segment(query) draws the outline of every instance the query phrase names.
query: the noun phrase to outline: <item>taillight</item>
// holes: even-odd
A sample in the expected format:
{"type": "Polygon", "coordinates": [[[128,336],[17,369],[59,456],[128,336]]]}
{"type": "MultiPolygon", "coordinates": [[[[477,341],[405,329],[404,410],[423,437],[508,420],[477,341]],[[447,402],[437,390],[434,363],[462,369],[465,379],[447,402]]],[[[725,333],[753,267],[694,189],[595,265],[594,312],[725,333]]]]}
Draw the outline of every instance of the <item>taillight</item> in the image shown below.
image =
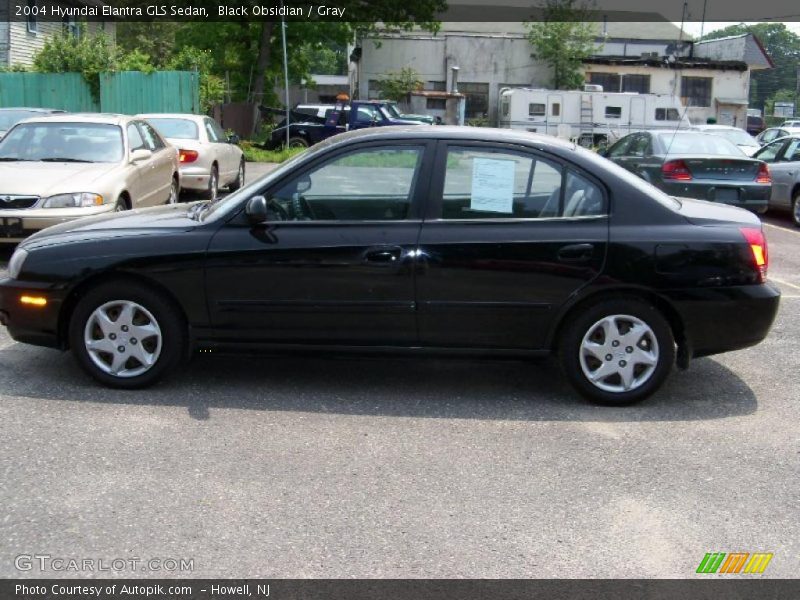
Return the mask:
{"type": "Polygon", "coordinates": [[[767,164],[762,162],[760,164],[758,172],[756,176],[755,181],[757,183],[771,184],[772,182],[771,174],[767,165],[767,164]]]}
{"type": "Polygon", "coordinates": [[[662,166],[662,178],[668,180],[673,180],[688,181],[692,179],[692,174],[685,162],[682,160],[678,159],[665,162],[662,166]]]}
{"type": "Polygon", "coordinates": [[[189,163],[193,162],[197,160],[199,155],[198,152],[193,150],[179,149],[179,163],[189,163]]]}
{"type": "Polygon", "coordinates": [[[767,276],[768,262],[769,262],[767,241],[761,228],[739,228],[750,248],[754,264],[759,274],[759,283],[765,283],[767,276]]]}

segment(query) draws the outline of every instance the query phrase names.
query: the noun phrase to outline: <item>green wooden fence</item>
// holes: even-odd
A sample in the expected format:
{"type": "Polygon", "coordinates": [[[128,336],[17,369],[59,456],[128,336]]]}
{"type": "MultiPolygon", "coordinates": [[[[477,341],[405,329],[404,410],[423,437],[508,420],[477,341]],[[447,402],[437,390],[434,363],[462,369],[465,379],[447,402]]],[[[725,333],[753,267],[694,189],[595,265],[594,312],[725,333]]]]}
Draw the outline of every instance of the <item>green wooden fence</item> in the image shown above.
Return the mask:
{"type": "Polygon", "coordinates": [[[198,76],[196,72],[178,71],[164,71],[155,73],[129,72],[103,73],[100,77],[100,94],[98,100],[93,97],[89,86],[80,73],[47,74],[37,73],[0,73],[0,107],[35,107],[61,109],[71,112],[101,112],[127,114],[134,114],[146,112],[200,113],[198,76]]]}

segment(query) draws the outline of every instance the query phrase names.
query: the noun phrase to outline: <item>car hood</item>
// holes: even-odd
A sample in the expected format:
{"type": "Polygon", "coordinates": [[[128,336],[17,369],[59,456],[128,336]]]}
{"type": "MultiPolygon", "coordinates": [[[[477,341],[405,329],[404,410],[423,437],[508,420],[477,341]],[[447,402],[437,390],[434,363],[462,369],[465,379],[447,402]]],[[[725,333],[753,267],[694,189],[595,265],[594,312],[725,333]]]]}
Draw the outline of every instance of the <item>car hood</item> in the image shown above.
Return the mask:
{"type": "Polygon", "coordinates": [[[720,203],[681,197],[675,197],[681,205],[679,213],[694,225],[712,225],[722,223],[736,224],[761,227],[761,222],[757,216],[748,210],[720,203]]]}
{"type": "Polygon", "coordinates": [[[101,178],[113,174],[118,168],[118,163],[104,163],[34,162],[19,161],[15,162],[0,162],[0,193],[5,194],[27,195],[45,197],[60,193],[85,192],[93,192],[91,185],[101,178]]]}
{"type": "Polygon", "coordinates": [[[195,203],[170,205],[113,213],[108,213],[67,222],[52,226],[37,232],[19,245],[25,249],[81,241],[134,236],[152,235],[162,233],[168,230],[190,230],[201,224],[187,215],[195,203]]]}

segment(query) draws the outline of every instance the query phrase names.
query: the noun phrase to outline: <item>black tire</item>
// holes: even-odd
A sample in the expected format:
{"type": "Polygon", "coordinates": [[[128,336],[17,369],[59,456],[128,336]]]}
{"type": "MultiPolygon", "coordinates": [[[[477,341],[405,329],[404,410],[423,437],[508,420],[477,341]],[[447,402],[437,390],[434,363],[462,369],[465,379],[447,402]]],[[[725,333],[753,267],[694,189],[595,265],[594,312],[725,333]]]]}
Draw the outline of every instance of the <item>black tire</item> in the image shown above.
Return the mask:
{"type": "Polygon", "coordinates": [[[180,185],[178,175],[174,174],[170,186],[170,191],[167,200],[167,204],[176,204],[180,202],[180,185]]]}
{"type": "MultiPolygon", "coordinates": [[[[91,289],[79,300],[68,325],[70,346],[81,368],[100,383],[110,387],[124,389],[137,389],[150,386],[178,365],[184,356],[188,341],[184,317],[177,307],[161,294],[138,283],[125,281],[110,281],[91,289]],[[94,312],[102,307],[111,305],[106,314],[111,316],[117,302],[134,303],[145,310],[131,320],[132,326],[123,334],[118,327],[108,336],[95,324],[98,340],[125,349],[121,358],[125,360],[120,371],[124,375],[116,375],[109,372],[117,353],[100,351],[95,351],[94,358],[90,355],[85,338],[87,330],[91,332],[94,312]],[[152,326],[147,316],[152,316],[160,333],[160,347],[156,346],[155,336],[149,337],[144,333],[142,340],[135,339],[136,325],[152,326]],[[137,375],[137,364],[143,367],[144,363],[138,361],[135,354],[137,344],[153,357],[153,364],[137,375]],[[105,369],[98,365],[96,361],[106,365],[105,369]]],[[[123,316],[118,312],[111,325],[116,325],[123,316]]]]}
{"type": "Polygon", "coordinates": [[[289,139],[289,148],[309,148],[309,143],[305,138],[298,136],[294,136],[289,139]]]}
{"type": "Polygon", "coordinates": [[[796,227],[800,227],[800,189],[798,189],[793,192],[791,207],[791,214],[793,222],[796,227]]]}
{"type": "Polygon", "coordinates": [[[207,189],[202,192],[201,197],[208,200],[214,200],[218,197],[219,191],[219,173],[217,165],[213,165],[210,172],[209,181],[207,189]]]}
{"type": "Polygon", "coordinates": [[[231,184],[230,183],[229,189],[231,192],[236,191],[244,186],[245,180],[245,162],[243,158],[240,163],[239,169],[236,180],[231,184]]]}
{"type": "Polygon", "coordinates": [[[114,212],[122,212],[128,210],[129,206],[125,196],[121,195],[117,200],[114,208],[114,212]]]}
{"type": "Polygon", "coordinates": [[[559,342],[559,360],[563,372],[570,383],[581,395],[595,403],[605,405],[627,405],[643,400],[659,389],[675,363],[675,343],[671,327],[659,310],[643,300],[632,298],[620,298],[600,301],[582,310],[567,323],[559,342]],[[617,334],[631,330],[624,328],[633,324],[626,316],[636,320],[650,330],[639,340],[639,349],[626,345],[626,340],[617,334]],[[597,341],[589,337],[590,333],[602,334],[604,329],[597,324],[607,317],[615,317],[612,327],[617,331],[609,341],[602,336],[597,341]],[[585,336],[587,345],[601,343],[596,348],[604,353],[601,360],[594,357],[592,351],[583,349],[585,336]],[[629,355],[655,358],[653,366],[626,359],[629,355]],[[601,375],[608,370],[608,375],[593,383],[584,370],[584,365],[589,374],[601,375]],[[629,373],[631,387],[625,390],[622,372],[629,373]],[[604,389],[600,386],[619,389],[604,389]],[[621,341],[613,338],[620,337],[621,341]]]}

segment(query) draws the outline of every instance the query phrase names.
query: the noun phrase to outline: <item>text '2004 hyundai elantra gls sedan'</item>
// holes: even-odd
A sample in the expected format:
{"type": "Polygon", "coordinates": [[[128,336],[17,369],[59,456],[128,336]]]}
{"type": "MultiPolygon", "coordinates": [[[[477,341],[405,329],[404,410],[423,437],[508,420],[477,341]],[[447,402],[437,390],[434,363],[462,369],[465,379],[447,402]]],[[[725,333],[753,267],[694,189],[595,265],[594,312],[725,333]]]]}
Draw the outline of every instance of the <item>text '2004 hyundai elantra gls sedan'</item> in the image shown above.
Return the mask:
{"type": "Polygon", "coordinates": [[[767,280],[768,247],[758,218],[743,209],[696,200],[674,199],[601,157],[555,138],[505,130],[417,126],[346,133],[318,145],[225,199],[100,216],[49,228],[22,243],[10,260],[8,278],[0,283],[0,316],[15,340],[73,351],[83,369],[103,384],[133,389],[153,383],[194,351],[212,349],[312,349],[324,351],[398,351],[531,357],[556,354],[569,381],[581,394],[601,403],[620,404],[642,399],[657,390],[675,364],[686,368],[691,358],[747,347],[766,337],[778,309],[779,293],[767,280]]]}

